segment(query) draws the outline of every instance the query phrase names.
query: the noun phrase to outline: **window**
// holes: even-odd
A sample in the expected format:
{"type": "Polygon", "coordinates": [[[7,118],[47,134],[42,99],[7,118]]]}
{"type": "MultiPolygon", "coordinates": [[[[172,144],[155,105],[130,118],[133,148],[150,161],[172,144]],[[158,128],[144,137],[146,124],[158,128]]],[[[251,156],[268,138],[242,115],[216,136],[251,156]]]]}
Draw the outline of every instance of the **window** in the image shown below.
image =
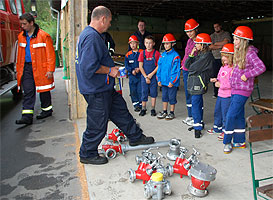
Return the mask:
{"type": "Polygon", "coordinates": [[[20,17],[23,13],[22,12],[22,7],[21,0],[16,0],[16,5],[18,12],[18,13],[20,17]]]}
{"type": "Polygon", "coordinates": [[[5,3],[4,0],[0,0],[0,10],[2,10],[6,11],[5,3]]]}
{"type": "Polygon", "coordinates": [[[10,8],[12,12],[12,13],[16,15],[17,13],[16,4],[15,6],[15,1],[13,0],[9,0],[10,4],[10,8]]]}

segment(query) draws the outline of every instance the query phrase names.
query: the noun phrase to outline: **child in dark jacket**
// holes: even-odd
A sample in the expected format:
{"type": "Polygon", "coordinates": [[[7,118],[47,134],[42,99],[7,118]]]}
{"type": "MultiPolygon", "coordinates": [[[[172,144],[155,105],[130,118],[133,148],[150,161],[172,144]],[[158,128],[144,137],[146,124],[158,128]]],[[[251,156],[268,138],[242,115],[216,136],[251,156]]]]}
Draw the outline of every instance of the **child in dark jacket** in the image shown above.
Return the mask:
{"type": "Polygon", "coordinates": [[[134,111],[139,112],[141,109],[141,73],[139,69],[139,65],[138,58],[140,54],[143,50],[138,48],[139,43],[138,39],[135,35],[131,35],[129,39],[129,44],[132,50],[129,51],[125,56],[125,67],[128,72],[129,80],[130,96],[134,107],[134,111]]]}
{"type": "Polygon", "coordinates": [[[213,55],[209,50],[209,44],[211,44],[211,39],[209,35],[205,33],[201,33],[197,35],[195,42],[195,46],[190,54],[188,59],[186,61],[185,66],[188,70],[189,74],[188,76],[187,87],[188,92],[192,95],[192,114],[194,121],[193,127],[195,131],[195,138],[201,138],[201,131],[203,128],[203,96],[207,91],[207,87],[210,80],[214,59],[213,55]],[[198,50],[198,55],[194,57],[194,53],[198,50]]]}

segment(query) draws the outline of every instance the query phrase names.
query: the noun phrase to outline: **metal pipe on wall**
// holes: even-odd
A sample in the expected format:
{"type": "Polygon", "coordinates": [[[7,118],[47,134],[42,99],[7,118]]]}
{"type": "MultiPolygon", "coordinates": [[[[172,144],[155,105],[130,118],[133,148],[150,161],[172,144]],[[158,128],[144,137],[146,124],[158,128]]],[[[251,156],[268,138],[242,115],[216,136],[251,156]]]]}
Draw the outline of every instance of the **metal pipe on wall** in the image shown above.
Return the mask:
{"type": "Polygon", "coordinates": [[[51,7],[50,7],[52,11],[56,12],[57,14],[57,26],[56,41],[56,45],[55,50],[58,51],[58,50],[59,44],[58,46],[59,42],[59,37],[60,23],[60,12],[57,10],[51,7]]]}

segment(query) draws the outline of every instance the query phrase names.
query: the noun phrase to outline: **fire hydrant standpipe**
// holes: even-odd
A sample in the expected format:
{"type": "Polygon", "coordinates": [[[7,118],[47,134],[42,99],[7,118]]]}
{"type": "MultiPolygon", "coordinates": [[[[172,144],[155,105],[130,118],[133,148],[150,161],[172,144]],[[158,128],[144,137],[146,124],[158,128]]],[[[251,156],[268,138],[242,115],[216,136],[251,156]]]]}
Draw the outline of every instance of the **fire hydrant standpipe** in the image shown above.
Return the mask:
{"type": "Polygon", "coordinates": [[[102,148],[107,158],[111,159],[115,158],[117,153],[124,154],[128,151],[141,150],[150,148],[165,147],[169,146],[169,141],[160,141],[152,144],[142,145],[135,146],[131,146],[127,144],[111,145],[102,145],[102,148]]]}
{"type": "Polygon", "coordinates": [[[158,172],[152,174],[151,180],[147,181],[149,182],[145,184],[144,189],[144,194],[145,198],[149,199],[150,198],[154,199],[159,200],[163,199],[165,195],[170,195],[171,193],[171,186],[169,181],[164,180],[163,175],[163,174],[158,172]]]}

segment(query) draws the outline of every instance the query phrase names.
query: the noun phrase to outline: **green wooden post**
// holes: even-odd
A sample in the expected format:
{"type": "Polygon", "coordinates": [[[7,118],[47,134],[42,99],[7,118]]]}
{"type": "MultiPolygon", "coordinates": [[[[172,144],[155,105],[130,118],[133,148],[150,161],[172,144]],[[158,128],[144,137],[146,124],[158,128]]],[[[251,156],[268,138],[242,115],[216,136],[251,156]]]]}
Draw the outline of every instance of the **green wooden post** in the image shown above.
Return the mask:
{"type": "Polygon", "coordinates": [[[253,143],[249,142],[250,150],[250,154],[251,170],[252,174],[253,190],[254,200],[257,200],[257,195],[256,190],[257,184],[255,179],[254,164],[253,155],[252,148],[252,144],[253,143]]]}

